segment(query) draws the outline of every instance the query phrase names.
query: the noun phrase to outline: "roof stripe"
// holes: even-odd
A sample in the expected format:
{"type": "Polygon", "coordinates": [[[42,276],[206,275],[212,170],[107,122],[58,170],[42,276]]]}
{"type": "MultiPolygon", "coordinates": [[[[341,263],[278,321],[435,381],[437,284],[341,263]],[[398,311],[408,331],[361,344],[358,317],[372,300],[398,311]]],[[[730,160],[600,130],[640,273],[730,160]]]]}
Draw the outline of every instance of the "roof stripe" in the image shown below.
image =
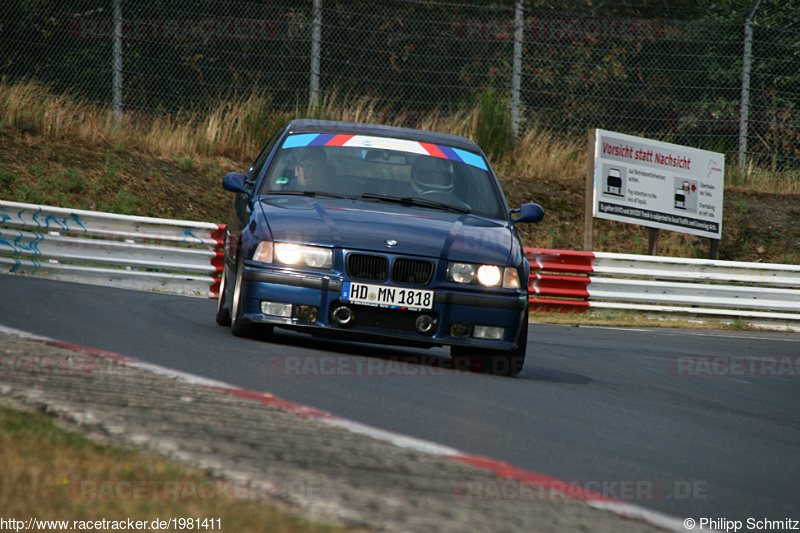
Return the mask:
{"type": "MultiPolygon", "coordinates": [[[[449,159],[445,154],[442,149],[436,145],[428,143],[424,143],[420,142],[419,144],[427,151],[429,155],[436,157],[442,158],[449,159]]],[[[446,147],[441,147],[444,148],[446,147]]]]}
{"type": "Polygon", "coordinates": [[[334,134],[320,134],[313,140],[307,146],[326,146],[330,141],[337,136],[334,134]]]}
{"type": "Polygon", "coordinates": [[[287,137],[282,146],[283,149],[287,149],[299,147],[305,147],[310,145],[320,134],[298,134],[287,137]]]}
{"type": "Polygon", "coordinates": [[[455,150],[450,147],[441,147],[443,155],[446,159],[461,162],[464,160],[455,152],[455,150]]]}
{"type": "Polygon", "coordinates": [[[363,135],[339,134],[327,133],[323,134],[317,133],[308,133],[306,134],[296,134],[288,136],[282,145],[282,149],[311,146],[337,146],[358,147],[370,149],[381,149],[428,155],[467,164],[488,171],[488,166],[481,155],[461,149],[453,148],[449,146],[395,138],[363,135]]]}
{"type": "Polygon", "coordinates": [[[469,165],[474,166],[483,170],[488,170],[488,167],[484,158],[479,155],[475,153],[460,149],[456,148],[451,149],[455,152],[460,160],[469,165]]]}
{"type": "Polygon", "coordinates": [[[337,134],[331,139],[326,143],[326,146],[344,146],[350,139],[354,137],[354,135],[342,134],[337,134]]]}

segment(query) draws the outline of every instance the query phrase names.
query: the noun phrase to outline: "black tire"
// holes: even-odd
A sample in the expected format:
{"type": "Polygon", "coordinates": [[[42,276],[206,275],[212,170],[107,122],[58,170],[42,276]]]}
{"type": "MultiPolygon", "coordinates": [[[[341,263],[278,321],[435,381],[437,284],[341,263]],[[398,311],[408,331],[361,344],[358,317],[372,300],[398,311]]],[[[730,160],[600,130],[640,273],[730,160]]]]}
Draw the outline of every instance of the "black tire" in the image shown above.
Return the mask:
{"type": "Polygon", "coordinates": [[[510,351],[503,351],[480,348],[451,346],[450,353],[456,368],[467,368],[470,372],[479,373],[484,373],[503,376],[517,376],[523,369],[526,355],[528,331],[528,311],[524,315],[524,322],[517,340],[517,347],[510,351]]]}
{"type": "Polygon", "coordinates": [[[215,319],[217,324],[228,327],[231,325],[231,318],[230,305],[227,294],[227,284],[228,270],[227,265],[224,265],[221,279],[219,295],[217,306],[217,310],[215,319]]]}
{"type": "Polygon", "coordinates": [[[241,302],[242,295],[241,290],[243,278],[243,262],[240,257],[237,261],[237,265],[233,290],[230,313],[231,320],[230,327],[233,335],[239,337],[266,339],[272,334],[273,326],[264,324],[255,324],[244,318],[241,302]]]}

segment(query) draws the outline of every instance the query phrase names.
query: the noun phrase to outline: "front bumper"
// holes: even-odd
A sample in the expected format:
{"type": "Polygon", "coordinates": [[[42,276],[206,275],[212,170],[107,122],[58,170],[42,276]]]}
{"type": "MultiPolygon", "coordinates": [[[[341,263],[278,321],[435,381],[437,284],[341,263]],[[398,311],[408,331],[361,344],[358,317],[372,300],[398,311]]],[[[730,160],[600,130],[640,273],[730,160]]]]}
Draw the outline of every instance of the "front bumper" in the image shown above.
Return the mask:
{"type": "Polygon", "coordinates": [[[474,286],[464,287],[439,286],[431,287],[435,292],[433,309],[422,311],[351,304],[340,300],[343,280],[339,277],[267,268],[246,264],[243,270],[242,293],[243,318],[249,321],[305,330],[313,334],[335,333],[354,338],[364,337],[375,342],[395,342],[404,344],[437,346],[448,345],[483,347],[500,350],[514,349],[520,328],[528,325],[523,323],[528,302],[526,292],[505,289],[495,292],[482,291],[474,286]],[[287,317],[262,313],[262,301],[274,304],[292,304],[287,317]],[[352,315],[351,320],[341,320],[347,313],[341,307],[346,307],[352,315]]]}

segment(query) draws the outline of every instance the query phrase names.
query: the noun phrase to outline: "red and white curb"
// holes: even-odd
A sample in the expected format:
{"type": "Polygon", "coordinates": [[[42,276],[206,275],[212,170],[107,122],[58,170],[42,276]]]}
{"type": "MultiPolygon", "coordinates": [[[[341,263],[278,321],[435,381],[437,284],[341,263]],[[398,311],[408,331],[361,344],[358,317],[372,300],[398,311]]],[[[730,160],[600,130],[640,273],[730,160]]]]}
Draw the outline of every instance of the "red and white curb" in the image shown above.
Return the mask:
{"type": "Polygon", "coordinates": [[[666,514],[624,501],[617,500],[552,477],[525,470],[495,459],[463,453],[457,449],[420,439],[384,430],[346,419],[318,409],[289,401],[267,393],[252,391],[226,383],[114,353],[60,341],[14,329],[0,326],[0,333],[12,334],[25,339],[105,358],[123,365],[179,380],[183,382],[226,392],[242,398],[259,402],[266,406],[275,407],[302,417],[315,419],[324,423],[422,453],[441,456],[479,469],[493,472],[501,479],[513,481],[522,484],[547,487],[549,491],[561,492],[565,498],[585,501],[590,507],[611,512],[625,518],[642,521],[669,531],[686,531],[683,520],[666,514]]]}

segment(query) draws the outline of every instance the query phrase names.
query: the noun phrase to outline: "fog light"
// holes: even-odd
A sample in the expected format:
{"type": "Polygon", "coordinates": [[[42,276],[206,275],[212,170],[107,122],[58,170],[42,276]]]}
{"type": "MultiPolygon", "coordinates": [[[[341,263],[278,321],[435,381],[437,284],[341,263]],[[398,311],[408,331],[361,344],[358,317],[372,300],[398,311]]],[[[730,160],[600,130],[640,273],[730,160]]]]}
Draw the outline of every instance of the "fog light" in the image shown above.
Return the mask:
{"type": "Polygon", "coordinates": [[[477,325],[474,327],[473,336],[474,338],[492,340],[499,340],[503,338],[505,333],[505,328],[499,327],[483,326],[477,325]]]}
{"type": "Polygon", "coordinates": [[[347,326],[351,324],[354,319],[354,315],[351,309],[345,306],[341,306],[332,311],[331,321],[335,324],[342,326],[347,326]]]}
{"type": "Polygon", "coordinates": [[[307,322],[316,322],[317,318],[317,313],[318,309],[314,306],[302,305],[297,305],[295,311],[295,315],[299,320],[307,322]]]}
{"type": "Polygon", "coordinates": [[[466,337],[470,335],[471,324],[462,322],[450,322],[450,336],[455,337],[466,337]]]}
{"type": "Polygon", "coordinates": [[[437,322],[435,318],[427,315],[420,315],[415,322],[415,326],[418,331],[422,334],[427,335],[433,334],[437,322]]]}
{"type": "Polygon", "coordinates": [[[266,301],[262,301],[260,306],[262,314],[284,318],[291,318],[292,314],[292,304],[266,301]]]}

